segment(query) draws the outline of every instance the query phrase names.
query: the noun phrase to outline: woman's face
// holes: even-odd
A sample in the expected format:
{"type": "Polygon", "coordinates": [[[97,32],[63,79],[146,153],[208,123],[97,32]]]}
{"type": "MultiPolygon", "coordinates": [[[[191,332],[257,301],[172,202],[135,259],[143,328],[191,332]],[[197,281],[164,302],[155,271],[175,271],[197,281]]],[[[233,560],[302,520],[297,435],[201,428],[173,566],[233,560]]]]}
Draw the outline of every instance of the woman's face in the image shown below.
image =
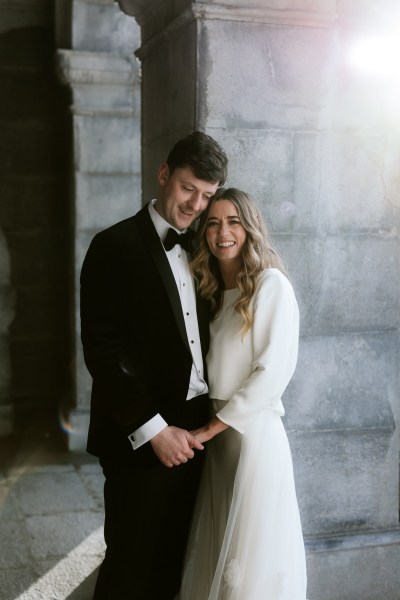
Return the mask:
{"type": "Polygon", "coordinates": [[[207,221],[206,230],[206,239],[211,253],[220,261],[232,261],[237,262],[241,257],[242,248],[246,238],[246,232],[241,223],[236,206],[232,201],[225,199],[221,199],[216,201],[210,210],[207,221]]]}

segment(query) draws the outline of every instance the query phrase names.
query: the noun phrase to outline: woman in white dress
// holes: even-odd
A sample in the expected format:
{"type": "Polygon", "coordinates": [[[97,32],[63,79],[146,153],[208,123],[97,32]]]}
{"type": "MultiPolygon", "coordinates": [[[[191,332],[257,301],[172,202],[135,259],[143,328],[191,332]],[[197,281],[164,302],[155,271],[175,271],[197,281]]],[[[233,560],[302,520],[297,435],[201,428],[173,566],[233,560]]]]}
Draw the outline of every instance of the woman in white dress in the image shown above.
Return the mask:
{"type": "Polygon", "coordinates": [[[281,397],[293,374],[297,360],[299,325],[298,308],[292,287],[283,273],[282,263],[272,247],[261,215],[254,201],[244,192],[231,188],[217,192],[200,222],[199,234],[200,246],[192,264],[200,294],[210,301],[213,317],[211,324],[211,343],[207,361],[210,393],[214,415],[206,426],[193,432],[201,442],[207,442],[207,457],[188,547],[180,596],[180,600],[306,600],[306,574],[304,546],[295,489],[290,449],[281,418],[284,413],[281,397]]]}

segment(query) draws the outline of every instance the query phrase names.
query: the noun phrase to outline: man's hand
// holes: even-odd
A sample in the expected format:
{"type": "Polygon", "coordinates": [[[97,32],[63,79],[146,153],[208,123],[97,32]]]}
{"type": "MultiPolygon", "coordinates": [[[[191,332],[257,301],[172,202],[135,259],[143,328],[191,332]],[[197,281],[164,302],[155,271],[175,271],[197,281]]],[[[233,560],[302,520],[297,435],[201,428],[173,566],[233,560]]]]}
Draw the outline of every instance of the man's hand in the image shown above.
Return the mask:
{"type": "Polygon", "coordinates": [[[170,467],[176,466],[185,463],[190,459],[194,457],[194,453],[193,448],[199,450],[203,450],[204,446],[190,433],[186,430],[171,426],[168,426],[150,440],[154,452],[159,459],[165,466],[170,467]]]}

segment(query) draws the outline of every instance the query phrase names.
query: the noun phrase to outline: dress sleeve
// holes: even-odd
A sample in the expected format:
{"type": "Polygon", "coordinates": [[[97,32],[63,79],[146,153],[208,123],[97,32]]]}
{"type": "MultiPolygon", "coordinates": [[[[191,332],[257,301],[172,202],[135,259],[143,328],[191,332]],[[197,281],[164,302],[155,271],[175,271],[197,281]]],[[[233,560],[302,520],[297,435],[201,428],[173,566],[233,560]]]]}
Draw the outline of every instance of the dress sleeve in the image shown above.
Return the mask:
{"type": "Polygon", "coordinates": [[[298,307],[291,284],[280,272],[274,270],[267,273],[262,280],[256,293],[254,304],[254,320],[251,329],[247,335],[251,335],[253,358],[251,373],[234,393],[226,404],[217,414],[219,419],[243,434],[257,416],[260,411],[268,408],[283,413],[281,397],[293,374],[296,366],[298,351],[299,327],[299,316],[298,307]]]}

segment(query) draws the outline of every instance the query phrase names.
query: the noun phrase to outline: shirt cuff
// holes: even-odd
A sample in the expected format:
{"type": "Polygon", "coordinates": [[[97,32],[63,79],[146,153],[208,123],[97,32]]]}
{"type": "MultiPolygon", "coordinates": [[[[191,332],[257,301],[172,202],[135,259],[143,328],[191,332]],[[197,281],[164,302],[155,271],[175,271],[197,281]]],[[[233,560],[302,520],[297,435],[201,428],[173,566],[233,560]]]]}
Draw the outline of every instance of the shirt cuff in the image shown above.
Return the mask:
{"type": "Polygon", "coordinates": [[[151,439],[166,427],[169,425],[164,420],[159,413],[151,419],[144,424],[131,434],[128,437],[134,450],[139,448],[151,439]]]}

